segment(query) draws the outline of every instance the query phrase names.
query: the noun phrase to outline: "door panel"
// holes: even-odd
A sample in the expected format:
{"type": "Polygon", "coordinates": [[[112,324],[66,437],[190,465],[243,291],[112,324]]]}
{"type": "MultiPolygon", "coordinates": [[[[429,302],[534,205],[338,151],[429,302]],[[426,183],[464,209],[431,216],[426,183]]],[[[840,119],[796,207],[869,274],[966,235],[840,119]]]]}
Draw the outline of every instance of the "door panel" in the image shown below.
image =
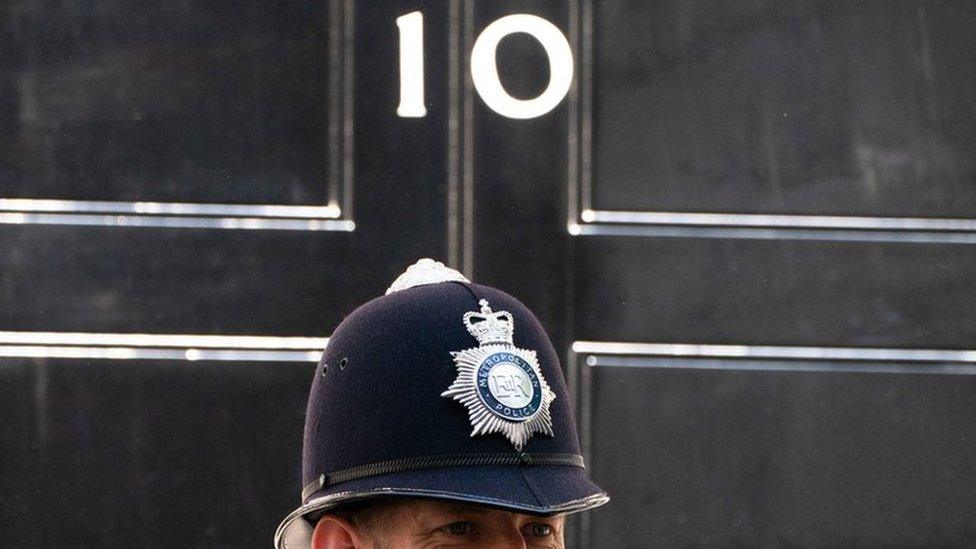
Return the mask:
{"type": "Polygon", "coordinates": [[[967,545],[975,509],[971,497],[976,470],[972,463],[973,371],[963,376],[916,373],[801,372],[796,362],[781,365],[782,371],[748,371],[749,367],[776,366],[770,361],[752,364],[729,360],[703,366],[688,358],[646,367],[599,362],[590,372],[592,466],[598,480],[611,492],[625,495],[604,511],[593,513],[587,547],[640,547],[652,539],[654,545],[793,546],[882,545],[967,545]]]}
{"type": "Polygon", "coordinates": [[[976,296],[969,290],[976,255],[961,252],[963,248],[935,244],[802,241],[781,240],[596,237],[581,237],[578,248],[587,261],[579,263],[577,279],[587,282],[579,286],[577,325],[587,339],[630,341],[659,341],[801,345],[907,346],[965,348],[972,342],[973,326],[963,321],[976,306],[976,296]]]}
{"type": "Polygon", "coordinates": [[[961,79],[972,78],[976,55],[970,32],[976,16],[968,3],[874,2],[842,4],[827,2],[730,4],[725,2],[660,1],[633,7],[624,2],[592,2],[594,33],[594,167],[593,207],[604,210],[674,211],[941,217],[973,217],[976,207],[971,151],[976,144],[976,135],[968,123],[976,114],[961,79]]]}

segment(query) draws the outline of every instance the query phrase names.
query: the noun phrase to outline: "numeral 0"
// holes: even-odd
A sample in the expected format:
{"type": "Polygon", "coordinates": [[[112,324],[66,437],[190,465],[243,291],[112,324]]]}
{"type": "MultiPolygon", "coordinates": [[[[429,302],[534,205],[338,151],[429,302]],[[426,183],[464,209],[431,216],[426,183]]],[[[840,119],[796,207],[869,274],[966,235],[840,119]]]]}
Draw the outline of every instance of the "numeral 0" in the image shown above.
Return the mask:
{"type": "MultiPolygon", "coordinates": [[[[543,18],[528,14],[513,14],[496,19],[484,29],[475,41],[471,54],[471,76],[476,91],[489,108],[504,116],[515,119],[529,119],[542,116],[557,106],[569,91],[572,81],[574,63],[571,48],[565,36],[555,25],[543,18]],[[497,47],[501,40],[511,34],[519,32],[529,34],[541,44],[547,55],[551,75],[546,89],[535,98],[523,100],[512,97],[501,84],[497,69],[497,47]]],[[[399,17],[396,21],[399,31],[400,57],[400,102],[396,113],[402,117],[422,117],[426,115],[424,87],[423,42],[423,16],[419,10],[399,17]]]]}

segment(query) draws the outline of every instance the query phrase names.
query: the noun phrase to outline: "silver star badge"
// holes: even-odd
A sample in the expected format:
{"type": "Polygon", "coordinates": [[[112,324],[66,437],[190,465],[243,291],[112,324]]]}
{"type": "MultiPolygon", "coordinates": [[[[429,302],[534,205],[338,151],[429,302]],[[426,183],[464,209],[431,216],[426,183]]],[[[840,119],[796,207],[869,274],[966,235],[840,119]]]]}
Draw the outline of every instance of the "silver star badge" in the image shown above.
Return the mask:
{"type": "Polygon", "coordinates": [[[468,408],[468,415],[473,428],[471,436],[501,433],[520,451],[535,432],[553,436],[550,406],[555,397],[542,375],[535,351],[515,347],[513,343],[513,316],[507,311],[493,312],[484,298],[478,302],[482,310],[466,312],[462,319],[468,331],[479,342],[479,346],[451,353],[458,371],[457,378],[441,396],[460,402],[468,408]]]}

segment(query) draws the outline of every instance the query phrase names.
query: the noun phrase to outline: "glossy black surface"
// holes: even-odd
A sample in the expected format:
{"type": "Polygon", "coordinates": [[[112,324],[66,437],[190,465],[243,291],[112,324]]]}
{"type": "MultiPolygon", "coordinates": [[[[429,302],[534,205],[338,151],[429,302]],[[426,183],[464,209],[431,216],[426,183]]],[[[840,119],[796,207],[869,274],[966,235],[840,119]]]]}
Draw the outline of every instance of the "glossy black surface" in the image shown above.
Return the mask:
{"type": "MultiPolygon", "coordinates": [[[[395,115],[398,79],[395,17],[416,8],[416,4],[357,6],[354,88],[354,113],[351,128],[354,147],[352,192],[354,199],[351,217],[359,225],[354,232],[184,230],[104,227],[0,226],[0,241],[5,252],[0,258],[0,292],[6,300],[0,316],[3,329],[53,331],[307,335],[323,335],[357,304],[382,292],[405,265],[423,255],[445,257],[446,80],[432,76],[427,89],[429,117],[406,120],[395,115]]],[[[446,70],[445,34],[429,33],[430,71],[446,70]]],[[[292,82],[296,93],[326,96],[327,90],[311,79],[292,82]]],[[[426,9],[429,26],[443,27],[446,10],[426,9]]],[[[152,148],[133,148],[137,165],[156,156],[152,148]]],[[[191,131],[166,138],[177,144],[196,139],[191,131]]],[[[328,50],[304,61],[308,64],[327,64],[328,50]]],[[[323,160],[324,154],[308,154],[310,161],[323,160]]],[[[160,39],[161,47],[176,47],[171,41],[160,39]]],[[[324,189],[325,179],[308,182],[324,189]]],[[[326,138],[326,125],[319,126],[322,140],[326,138]]],[[[207,188],[210,184],[194,178],[194,183],[207,188]]],[[[200,199],[191,194],[186,201],[200,199]]]]}
{"type": "Polygon", "coordinates": [[[665,370],[608,367],[593,369],[593,443],[596,448],[618,447],[617,451],[600,451],[591,459],[597,480],[619,496],[614,505],[594,513],[587,547],[634,547],[661,546],[837,547],[842,546],[969,546],[975,533],[972,487],[976,483],[974,401],[976,382],[972,377],[883,374],[665,370]],[[619,451],[622,439],[635,451],[619,451]]]}
{"type": "Polygon", "coordinates": [[[0,191],[4,196],[30,198],[301,204],[324,204],[327,200],[328,94],[329,2],[150,2],[134,0],[71,4],[36,0],[0,6],[0,52],[0,124],[5,130],[0,138],[0,191]]]}
{"type": "MultiPolygon", "coordinates": [[[[408,120],[397,117],[396,17],[417,8],[417,3],[354,5],[353,117],[345,135],[353,141],[353,209],[342,214],[358,223],[354,232],[175,229],[0,224],[0,331],[29,331],[326,337],[343,316],[364,301],[381,294],[406,265],[423,256],[446,257],[446,80],[438,75],[446,70],[445,33],[428,34],[428,118],[408,120]]],[[[299,503],[302,424],[312,364],[121,360],[0,358],[0,448],[0,545],[23,547],[269,547],[277,523],[299,503]]],[[[305,203],[325,203],[328,165],[319,145],[328,139],[327,112],[308,113],[326,105],[328,83],[315,75],[328,69],[327,36],[315,30],[329,28],[325,4],[186,5],[192,14],[211,13],[226,24],[201,43],[150,33],[139,34],[140,48],[172,55],[193,67],[220,68],[225,78],[210,83],[206,74],[189,71],[140,99],[169,115],[170,132],[155,133],[151,144],[133,139],[107,159],[85,152],[57,154],[58,162],[84,161],[69,189],[44,185],[65,179],[42,179],[58,170],[2,179],[9,186],[0,196],[58,198],[305,203]],[[248,44],[258,33],[264,47],[246,67],[226,65],[215,43],[248,44]],[[197,166],[169,190],[143,185],[142,173],[157,165],[166,170],[197,166]],[[280,53],[288,48],[304,77],[255,77],[281,68],[280,53]],[[228,170],[229,184],[215,183],[192,158],[198,152],[212,169],[228,170]],[[286,186],[266,176],[280,163],[293,173],[286,186]],[[101,186],[100,163],[124,190],[101,186]],[[172,163],[159,158],[163,146],[187,153],[172,163]],[[241,147],[241,142],[265,139],[266,155],[241,147]],[[178,95],[187,102],[166,106],[154,100],[178,95]],[[242,141],[226,142],[232,125],[242,141]],[[206,116],[190,107],[205,99],[206,116]],[[182,88],[202,88],[198,95],[178,93],[182,88]],[[269,90],[280,88],[288,92],[274,100],[269,90]],[[301,162],[287,163],[288,154],[301,156],[301,162]],[[259,17],[264,12],[280,14],[280,19],[259,17]]],[[[18,15],[4,19],[5,36],[23,50],[40,38],[30,32],[48,11],[58,11],[52,31],[70,45],[116,33],[128,17],[189,34],[204,23],[167,20],[167,7],[117,13],[123,5],[62,11],[36,2],[2,8],[18,15]]],[[[102,128],[121,133],[142,131],[118,119],[111,100],[102,98],[94,111],[69,102],[56,118],[84,121],[66,144],[97,140],[102,128]]],[[[26,165],[21,133],[6,132],[0,139],[0,157],[26,165]]],[[[122,69],[102,85],[111,90],[145,84],[146,75],[122,69]]],[[[433,28],[445,27],[446,6],[426,6],[425,15],[433,28]]],[[[4,92],[0,100],[15,121],[23,114],[16,93],[4,92]]],[[[53,71],[58,66],[38,57],[37,66],[53,71]]],[[[41,91],[44,100],[54,101],[54,90],[41,91]]],[[[136,42],[135,29],[123,35],[136,42]]],[[[100,53],[112,53],[107,41],[100,53]]]]}
{"type": "Polygon", "coordinates": [[[726,2],[718,1],[594,2],[595,154],[594,207],[613,210],[739,212],[859,215],[972,217],[976,214],[975,107],[970,88],[976,76],[976,6],[964,0],[952,2],[726,2]]]}
{"type": "Polygon", "coordinates": [[[314,373],[314,364],[236,363],[5,359],[0,387],[4,410],[11,410],[0,433],[0,451],[4,456],[1,534],[5,547],[267,547],[280,513],[297,500],[294,488],[302,482],[296,460],[300,453],[307,384],[314,373]]]}
{"type": "Polygon", "coordinates": [[[976,307],[972,273],[976,271],[976,256],[969,247],[928,244],[887,244],[772,240],[615,238],[585,237],[577,240],[579,253],[587,260],[578,264],[577,279],[587,281],[578,287],[577,326],[586,339],[618,341],[694,342],[707,343],[936,348],[972,348],[975,327],[971,313],[976,307]]]}
{"type": "MultiPolygon", "coordinates": [[[[974,209],[972,106],[972,5],[966,2],[764,3],[595,2],[593,207],[618,210],[944,217],[972,217],[974,209]]],[[[972,375],[927,374],[919,364],[777,361],[774,372],[750,371],[756,365],[724,359],[657,361],[654,368],[588,367],[579,355],[583,401],[589,403],[592,471],[616,497],[613,506],[592,514],[580,545],[596,547],[681,546],[969,546],[976,537],[972,499],[976,484],[969,443],[974,437],[972,375]],[[873,367],[908,369],[916,374],[865,373],[873,367]]],[[[971,349],[976,334],[973,250],[969,245],[893,241],[888,243],[793,240],[784,232],[765,240],[724,239],[719,229],[709,238],[583,236],[574,240],[575,339],[612,342],[851,347],[879,357],[874,348],[971,349]]]]}

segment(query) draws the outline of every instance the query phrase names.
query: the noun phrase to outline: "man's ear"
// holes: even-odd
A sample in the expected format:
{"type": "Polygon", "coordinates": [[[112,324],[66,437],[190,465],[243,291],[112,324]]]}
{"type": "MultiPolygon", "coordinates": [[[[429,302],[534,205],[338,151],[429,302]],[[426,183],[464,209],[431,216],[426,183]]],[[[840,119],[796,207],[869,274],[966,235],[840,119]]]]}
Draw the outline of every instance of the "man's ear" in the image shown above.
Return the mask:
{"type": "Polygon", "coordinates": [[[360,549],[364,547],[363,540],[352,524],[343,518],[330,514],[326,514],[319,519],[314,530],[312,538],[311,549],[360,549]]]}

